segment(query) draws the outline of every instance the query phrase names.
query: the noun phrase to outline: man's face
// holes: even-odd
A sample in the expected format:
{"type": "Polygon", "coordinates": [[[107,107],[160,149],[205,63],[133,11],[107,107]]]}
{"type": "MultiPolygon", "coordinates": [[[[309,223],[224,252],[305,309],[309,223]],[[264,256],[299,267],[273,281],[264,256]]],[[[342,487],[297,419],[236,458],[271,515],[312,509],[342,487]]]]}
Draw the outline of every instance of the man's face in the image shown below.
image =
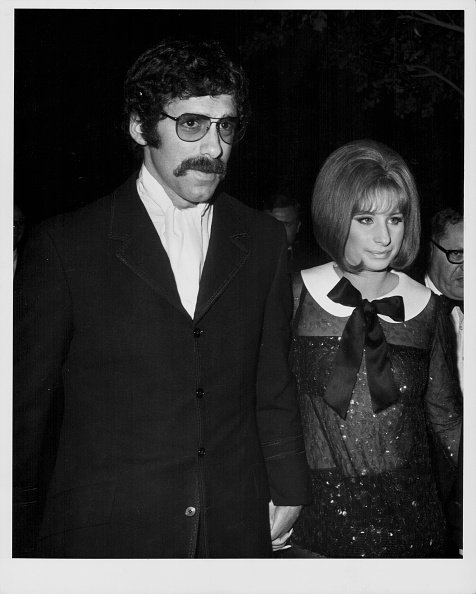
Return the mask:
{"type": "MultiPolygon", "coordinates": [[[[175,206],[179,208],[184,208],[209,201],[213,195],[218,184],[225,176],[226,167],[231,151],[231,145],[224,143],[219,136],[216,124],[212,123],[209,130],[202,139],[194,142],[183,141],[176,135],[176,123],[168,117],[157,122],[157,129],[160,139],[160,146],[156,148],[147,145],[142,136],[139,122],[131,121],[130,132],[135,141],[144,146],[144,163],[151,175],[160,183],[175,206]],[[207,166],[194,163],[195,159],[205,159],[207,166]],[[183,163],[191,159],[188,165],[183,163]],[[198,170],[207,168],[207,172],[198,170]]],[[[233,117],[237,115],[234,99],[231,95],[220,95],[215,97],[209,96],[192,97],[188,99],[175,99],[165,106],[164,112],[171,116],[176,117],[186,113],[202,114],[213,118],[233,117]]]]}
{"type": "MultiPolygon", "coordinates": [[[[457,300],[463,300],[464,296],[464,264],[453,264],[448,261],[446,255],[433,244],[431,245],[430,264],[428,273],[430,278],[436,287],[441,293],[449,298],[457,300]]],[[[447,250],[463,250],[464,243],[463,236],[463,222],[456,224],[448,224],[446,228],[446,233],[437,243],[447,250]]]]}
{"type": "Polygon", "coordinates": [[[300,222],[298,213],[295,207],[291,206],[281,207],[268,211],[273,217],[284,224],[287,236],[287,242],[289,246],[292,246],[295,240],[300,227],[300,222]]]}

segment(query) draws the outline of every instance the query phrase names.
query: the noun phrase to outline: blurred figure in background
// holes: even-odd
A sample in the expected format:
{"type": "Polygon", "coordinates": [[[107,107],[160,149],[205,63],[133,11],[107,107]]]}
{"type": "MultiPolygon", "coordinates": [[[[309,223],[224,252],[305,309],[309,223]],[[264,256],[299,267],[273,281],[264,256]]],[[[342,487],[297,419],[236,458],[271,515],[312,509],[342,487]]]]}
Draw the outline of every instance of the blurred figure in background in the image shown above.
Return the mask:
{"type": "Polygon", "coordinates": [[[271,195],[264,205],[264,212],[272,216],[284,225],[286,232],[288,247],[288,272],[293,273],[314,266],[322,262],[322,256],[319,255],[318,247],[311,235],[306,241],[300,234],[302,224],[300,204],[292,197],[286,194],[280,193],[276,193],[271,195]]]}
{"type": "Polygon", "coordinates": [[[24,215],[20,207],[16,204],[14,204],[14,223],[13,230],[14,228],[13,241],[14,241],[13,248],[13,269],[14,275],[16,270],[18,258],[18,253],[21,241],[24,234],[25,226],[25,220],[24,215]]]}

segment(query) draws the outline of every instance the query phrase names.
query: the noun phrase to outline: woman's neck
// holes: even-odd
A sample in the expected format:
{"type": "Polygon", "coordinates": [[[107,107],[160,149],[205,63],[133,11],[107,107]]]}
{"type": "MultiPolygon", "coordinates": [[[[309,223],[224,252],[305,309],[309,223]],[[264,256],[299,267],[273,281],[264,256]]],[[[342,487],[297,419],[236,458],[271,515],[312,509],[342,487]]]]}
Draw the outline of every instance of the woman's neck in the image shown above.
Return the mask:
{"type": "Polygon", "coordinates": [[[358,273],[354,273],[344,272],[338,269],[340,275],[344,276],[351,282],[354,287],[358,289],[364,299],[371,301],[377,299],[393,290],[399,284],[399,277],[395,274],[389,271],[369,271],[365,270],[358,273]]]}

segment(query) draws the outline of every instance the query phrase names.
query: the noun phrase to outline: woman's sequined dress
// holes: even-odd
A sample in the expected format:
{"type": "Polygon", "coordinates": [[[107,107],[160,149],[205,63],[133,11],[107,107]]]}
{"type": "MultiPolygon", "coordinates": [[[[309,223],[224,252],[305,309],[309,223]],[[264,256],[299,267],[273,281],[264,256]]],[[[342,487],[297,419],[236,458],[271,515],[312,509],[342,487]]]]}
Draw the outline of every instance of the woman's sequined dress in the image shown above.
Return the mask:
{"type": "Polygon", "coordinates": [[[445,525],[432,471],[429,452],[428,429],[433,430],[450,458],[457,456],[461,420],[459,403],[454,396],[454,380],[446,374],[442,350],[435,335],[436,317],[439,313],[439,302],[433,294],[418,315],[402,323],[392,323],[380,320],[386,339],[395,380],[400,392],[399,402],[378,413],[372,412],[364,355],[345,421],[325,403],[323,397],[347,317],[339,317],[328,312],[311,296],[305,286],[298,282],[302,287],[294,323],[293,362],[297,380],[307,456],[313,483],[313,504],[304,508],[294,528],[293,543],[299,547],[330,557],[426,557],[443,555],[445,525]]]}

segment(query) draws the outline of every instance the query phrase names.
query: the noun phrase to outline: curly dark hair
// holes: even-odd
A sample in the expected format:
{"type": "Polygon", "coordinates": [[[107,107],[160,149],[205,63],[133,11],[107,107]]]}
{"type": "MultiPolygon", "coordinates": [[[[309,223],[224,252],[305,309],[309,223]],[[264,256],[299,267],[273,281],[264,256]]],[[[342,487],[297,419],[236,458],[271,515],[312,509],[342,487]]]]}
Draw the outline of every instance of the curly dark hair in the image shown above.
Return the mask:
{"type": "Polygon", "coordinates": [[[248,80],[242,68],[230,61],[217,41],[198,41],[171,39],[166,39],[142,54],[128,71],[124,86],[125,101],[124,108],[124,125],[127,130],[131,116],[135,115],[141,122],[143,136],[147,143],[157,149],[160,144],[160,139],[156,129],[157,122],[164,117],[161,112],[170,100],[202,96],[216,96],[222,94],[233,95],[242,127],[246,126],[250,113],[248,94],[248,80]]]}

